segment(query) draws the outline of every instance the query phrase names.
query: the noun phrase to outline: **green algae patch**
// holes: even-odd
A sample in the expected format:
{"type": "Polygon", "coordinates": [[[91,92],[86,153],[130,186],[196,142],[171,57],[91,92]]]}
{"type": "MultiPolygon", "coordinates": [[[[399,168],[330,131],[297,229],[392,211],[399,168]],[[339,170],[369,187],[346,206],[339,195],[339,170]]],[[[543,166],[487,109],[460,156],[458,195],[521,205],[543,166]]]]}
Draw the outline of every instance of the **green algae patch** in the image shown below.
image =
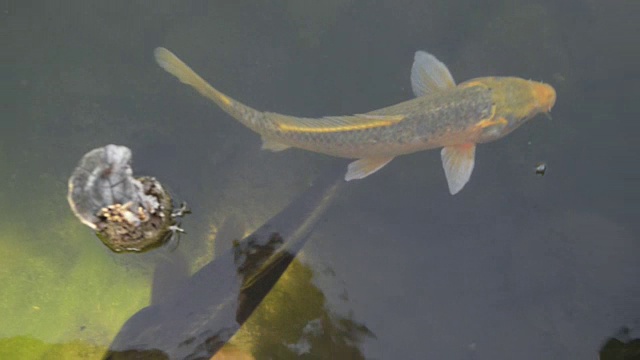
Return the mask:
{"type": "Polygon", "coordinates": [[[70,213],[48,229],[35,229],[14,223],[0,223],[3,231],[0,235],[0,256],[2,263],[0,270],[0,287],[4,291],[0,301],[0,358],[53,358],[76,359],[94,358],[91,354],[104,350],[126,319],[138,310],[148,304],[149,292],[149,274],[142,268],[131,268],[114,261],[114,256],[104,249],[93,233],[87,231],[70,213]]]}
{"type": "Polygon", "coordinates": [[[45,360],[52,359],[97,359],[106,351],[106,347],[97,346],[81,341],[74,341],[62,344],[49,344],[42,341],[25,336],[19,336],[6,339],[0,339],[0,358],[5,359],[40,359],[45,360]]]}
{"type": "Polygon", "coordinates": [[[254,355],[256,359],[270,358],[279,359],[329,358],[360,359],[365,358],[360,349],[361,343],[367,338],[372,338],[376,336],[365,326],[349,316],[332,313],[327,306],[327,300],[321,289],[314,284],[314,270],[296,258],[247,321],[224,348],[232,347],[254,355]]]}

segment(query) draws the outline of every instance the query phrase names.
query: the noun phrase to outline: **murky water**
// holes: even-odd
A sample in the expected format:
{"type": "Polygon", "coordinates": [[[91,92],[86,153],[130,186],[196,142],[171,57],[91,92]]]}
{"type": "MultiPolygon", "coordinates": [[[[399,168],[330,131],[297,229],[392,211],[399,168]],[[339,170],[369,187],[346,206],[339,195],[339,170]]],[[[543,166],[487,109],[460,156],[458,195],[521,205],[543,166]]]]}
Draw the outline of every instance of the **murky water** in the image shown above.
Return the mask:
{"type": "Polygon", "coordinates": [[[593,359],[604,342],[627,325],[636,339],[640,318],[638,197],[639,163],[638,53],[633,45],[639,30],[629,2],[581,1],[505,1],[488,4],[471,1],[427,1],[285,0],[267,4],[245,1],[158,2],[122,6],[109,2],[49,2],[13,1],[3,5],[2,26],[8,34],[3,58],[5,107],[0,129],[0,358],[99,358],[125,321],[149,302],[154,267],[158,260],[181,254],[194,272],[231,244],[233,238],[252,231],[287,205],[323,169],[346,161],[297,150],[275,153],[260,151],[260,138],[164,72],[152,60],[155,46],[169,47],[219,89],[254,108],[304,116],[360,113],[411,98],[409,72],[415,50],[427,50],[446,63],[457,81],[485,75],[513,75],[551,83],[559,95],[550,120],[540,116],[498,142],[478,146],[475,172],[462,193],[450,197],[437,150],[400,157],[377,173],[355,184],[331,208],[298,258],[228,346],[259,359],[313,358],[593,359]],[[187,232],[175,252],[165,249],[139,255],[114,255],[73,216],[66,201],[67,179],[83,153],[112,142],[132,148],[135,172],[158,177],[178,199],[187,201],[194,213],[182,223],[187,232]],[[536,176],[534,167],[543,160],[547,165],[546,176],[536,176]],[[231,218],[235,225],[233,232],[223,231],[231,218]]]}

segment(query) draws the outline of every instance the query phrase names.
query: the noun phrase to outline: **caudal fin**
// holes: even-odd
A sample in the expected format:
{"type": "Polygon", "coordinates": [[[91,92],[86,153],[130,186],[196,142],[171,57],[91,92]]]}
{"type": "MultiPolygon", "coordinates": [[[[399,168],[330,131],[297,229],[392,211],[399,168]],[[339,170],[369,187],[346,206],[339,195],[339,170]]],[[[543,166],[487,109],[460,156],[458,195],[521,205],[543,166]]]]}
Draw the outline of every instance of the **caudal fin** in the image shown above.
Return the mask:
{"type": "Polygon", "coordinates": [[[251,124],[259,118],[260,112],[228,97],[213,87],[170,51],[163,47],[159,47],[154,50],[154,55],[157,63],[165,70],[176,77],[182,82],[192,87],[205,97],[211,100],[232,116],[247,126],[252,127],[251,124]]]}

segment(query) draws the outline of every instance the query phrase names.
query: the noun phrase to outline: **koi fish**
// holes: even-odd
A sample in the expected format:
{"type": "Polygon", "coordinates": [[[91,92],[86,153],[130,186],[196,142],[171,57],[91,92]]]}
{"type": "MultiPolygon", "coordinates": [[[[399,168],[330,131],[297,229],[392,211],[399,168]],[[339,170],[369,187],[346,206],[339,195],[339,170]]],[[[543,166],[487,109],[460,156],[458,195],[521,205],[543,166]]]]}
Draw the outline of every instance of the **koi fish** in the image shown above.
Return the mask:
{"type": "Polygon", "coordinates": [[[362,179],[379,170],[397,156],[441,147],[441,157],[450,193],[457,194],[469,180],[474,167],[476,144],[490,142],[503,137],[539,113],[548,113],[556,102],[556,92],[550,85],[514,77],[485,77],[472,79],[457,85],[446,66],[432,55],[422,51],[416,52],[411,72],[411,85],[416,98],[394,105],[362,114],[316,118],[304,118],[269,112],[261,112],[230,98],[210,85],[170,51],[164,48],[156,48],[155,59],[161,67],[211,100],[244,125],[262,136],[262,150],[281,151],[292,147],[344,158],[359,159],[348,164],[345,180],[362,179]]]}

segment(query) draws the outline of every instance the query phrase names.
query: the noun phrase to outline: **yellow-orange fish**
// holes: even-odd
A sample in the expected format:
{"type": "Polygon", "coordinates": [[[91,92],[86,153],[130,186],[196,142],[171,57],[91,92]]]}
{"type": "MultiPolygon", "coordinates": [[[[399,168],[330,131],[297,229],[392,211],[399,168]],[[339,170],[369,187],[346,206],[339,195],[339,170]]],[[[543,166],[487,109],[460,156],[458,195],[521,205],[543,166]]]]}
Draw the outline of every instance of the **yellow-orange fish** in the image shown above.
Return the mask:
{"type": "Polygon", "coordinates": [[[476,144],[492,141],[503,137],[537,114],[549,112],[556,100],[555,90],[549,85],[514,77],[486,77],[473,79],[456,85],[447,67],[432,55],[422,51],[416,52],[411,74],[412,89],[417,98],[363,114],[317,118],[303,118],[268,112],[260,112],[225,95],[211,86],[171,52],[164,48],[156,48],[155,59],[161,67],[211,100],[237,120],[262,136],[264,149],[279,151],[292,147],[340,157],[359,159],[349,164],[345,180],[361,179],[381,169],[396,156],[434,148],[442,148],[441,157],[451,195],[459,192],[469,180],[474,166],[476,144]]]}

